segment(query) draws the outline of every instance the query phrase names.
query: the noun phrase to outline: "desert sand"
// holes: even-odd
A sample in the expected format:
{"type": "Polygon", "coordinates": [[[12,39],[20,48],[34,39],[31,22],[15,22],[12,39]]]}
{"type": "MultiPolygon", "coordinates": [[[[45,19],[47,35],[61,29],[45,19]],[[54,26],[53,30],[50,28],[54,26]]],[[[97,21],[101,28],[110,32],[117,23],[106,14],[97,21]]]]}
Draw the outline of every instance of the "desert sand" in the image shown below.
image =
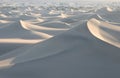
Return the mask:
{"type": "Polygon", "coordinates": [[[61,11],[53,9],[47,9],[40,7],[27,6],[21,7],[17,7],[5,5],[1,5],[0,10],[0,78],[119,78],[120,76],[120,10],[111,8],[110,6],[92,9],[86,11],[76,10],[65,10],[61,11]]]}

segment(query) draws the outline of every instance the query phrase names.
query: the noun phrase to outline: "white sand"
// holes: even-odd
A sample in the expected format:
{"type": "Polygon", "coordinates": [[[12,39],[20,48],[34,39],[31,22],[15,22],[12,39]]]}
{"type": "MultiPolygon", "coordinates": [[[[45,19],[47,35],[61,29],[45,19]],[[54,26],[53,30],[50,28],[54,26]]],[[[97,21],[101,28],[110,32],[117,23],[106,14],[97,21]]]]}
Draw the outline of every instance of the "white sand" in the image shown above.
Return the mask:
{"type": "Polygon", "coordinates": [[[38,10],[38,8],[25,7],[23,8],[19,8],[14,10],[8,9],[9,13],[8,14],[5,10],[1,10],[0,15],[0,78],[119,78],[120,76],[119,71],[120,73],[120,27],[119,23],[120,19],[120,12],[112,9],[109,7],[102,8],[89,13],[90,12],[82,12],[76,11],[78,12],[71,11],[71,13],[63,12],[56,11],[51,9],[52,10],[42,9],[38,10]]]}

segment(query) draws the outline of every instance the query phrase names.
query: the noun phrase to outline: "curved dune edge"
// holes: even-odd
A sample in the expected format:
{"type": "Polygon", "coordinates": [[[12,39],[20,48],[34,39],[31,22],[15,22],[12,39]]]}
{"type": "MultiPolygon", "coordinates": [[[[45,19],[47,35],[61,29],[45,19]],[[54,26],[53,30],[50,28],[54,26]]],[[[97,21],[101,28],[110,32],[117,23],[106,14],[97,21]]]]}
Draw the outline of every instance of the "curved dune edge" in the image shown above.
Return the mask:
{"type": "Polygon", "coordinates": [[[113,9],[109,7],[105,7],[107,8],[107,11],[112,12],[113,12],[113,9]]]}
{"type": "Polygon", "coordinates": [[[89,30],[91,33],[92,34],[99,39],[106,42],[119,48],[120,48],[120,26],[111,25],[111,24],[101,21],[98,20],[94,18],[92,19],[87,22],[87,26],[89,30]]]}
{"type": "Polygon", "coordinates": [[[3,24],[8,23],[12,23],[13,21],[1,20],[0,19],[0,23],[5,23],[3,24]]]}
{"type": "Polygon", "coordinates": [[[0,14],[0,17],[7,18],[8,16],[4,14],[0,14]]]}
{"type": "Polygon", "coordinates": [[[32,31],[31,32],[33,33],[41,36],[42,38],[47,39],[53,37],[53,35],[50,35],[42,32],[32,31]]]}
{"type": "Polygon", "coordinates": [[[28,23],[21,20],[20,19],[20,23],[22,27],[23,28],[27,30],[29,30],[33,33],[42,37],[43,38],[47,39],[53,37],[53,36],[46,33],[40,32],[37,31],[43,30],[48,30],[50,28],[47,29],[47,27],[45,28],[46,27],[42,27],[28,23]]]}
{"type": "Polygon", "coordinates": [[[28,30],[49,30],[53,31],[60,30],[66,30],[68,29],[60,28],[52,28],[40,26],[30,24],[30,23],[25,22],[21,20],[20,23],[22,24],[23,28],[27,29],[28,30]]]}
{"type": "Polygon", "coordinates": [[[13,66],[15,65],[11,62],[15,59],[13,58],[10,58],[0,61],[0,69],[8,68],[13,66]]]}

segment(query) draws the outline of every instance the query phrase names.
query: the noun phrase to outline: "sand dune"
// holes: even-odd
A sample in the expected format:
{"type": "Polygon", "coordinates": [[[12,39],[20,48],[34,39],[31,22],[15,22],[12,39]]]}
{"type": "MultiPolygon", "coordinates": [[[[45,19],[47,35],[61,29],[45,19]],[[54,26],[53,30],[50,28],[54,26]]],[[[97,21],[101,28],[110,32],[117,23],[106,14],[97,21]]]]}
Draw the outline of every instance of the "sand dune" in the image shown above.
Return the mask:
{"type": "Polygon", "coordinates": [[[3,28],[7,26],[12,23],[14,23],[14,21],[2,20],[0,20],[0,28],[3,28]]]}
{"type": "Polygon", "coordinates": [[[0,23],[10,23],[12,21],[0,20],[0,23]]]}
{"type": "MultiPolygon", "coordinates": [[[[61,28],[56,29],[58,28],[51,28],[53,27],[49,28],[51,27],[39,26],[30,24],[23,21],[20,21],[23,27],[24,28],[28,30],[32,29],[30,30],[34,29],[38,30],[36,29],[41,30],[54,30],[52,31],[57,30],[65,30],[61,28]]],[[[59,25],[59,23],[57,23],[58,25],[59,25]]],[[[54,24],[53,23],[53,25],[54,25],[54,24]]],[[[58,26],[58,27],[59,27],[59,26],[58,26]]]]}
{"type": "MultiPolygon", "coordinates": [[[[55,28],[51,27],[39,26],[30,24],[26,22],[21,21],[22,26],[26,29],[29,30],[41,32],[46,33],[46,35],[49,34],[52,36],[53,35],[61,34],[60,33],[65,31],[69,29],[64,27],[65,28],[56,28],[58,27],[55,28]]],[[[57,26],[60,27],[59,23],[55,23],[59,25],[57,26]]],[[[47,24],[46,23],[46,25],[47,25],[47,24]]],[[[54,24],[53,23],[53,25],[54,25],[54,24]]]]}
{"type": "MultiPolygon", "coordinates": [[[[62,32],[67,30],[69,29],[59,28],[53,28],[35,25],[30,21],[26,22],[22,20],[19,21],[18,19],[22,18],[20,17],[21,18],[16,17],[18,18],[10,18],[13,19],[15,20],[15,19],[17,20],[13,22],[13,20],[12,21],[2,20],[1,21],[2,23],[0,25],[0,45],[1,43],[0,47],[0,51],[3,51],[0,54],[3,54],[3,52],[6,53],[13,50],[23,46],[34,44],[40,42],[41,42],[54,36],[55,35],[62,33],[62,32]],[[4,49],[5,48],[7,49],[4,49]]],[[[38,21],[39,23],[39,18],[38,21]]],[[[24,18],[26,18],[25,16],[24,18]]]]}
{"type": "Polygon", "coordinates": [[[65,18],[69,17],[67,14],[61,13],[60,16],[57,17],[65,18]]]}
{"type": "Polygon", "coordinates": [[[98,38],[113,45],[120,48],[120,33],[119,35],[120,31],[120,26],[117,26],[106,23],[105,22],[94,19],[91,19],[88,23],[88,27],[91,33],[97,37],[98,38]]]}
{"type": "Polygon", "coordinates": [[[13,65],[11,63],[12,59],[8,59],[6,60],[0,61],[0,68],[8,67],[9,65],[9,67],[13,65]]]}
{"type": "Polygon", "coordinates": [[[16,9],[15,6],[13,9],[7,8],[9,11],[9,13],[7,12],[6,8],[2,9],[0,13],[0,78],[109,78],[120,77],[119,70],[120,72],[120,38],[119,11],[114,10],[109,7],[104,7],[96,10],[96,8],[91,12],[80,12],[79,10],[74,12],[70,10],[61,11],[49,8],[35,8],[34,6],[24,7],[25,8],[21,7],[20,7],[16,9]],[[9,15],[7,16],[8,13],[9,15]]]}
{"type": "Polygon", "coordinates": [[[115,11],[113,10],[112,12],[112,9],[108,7],[107,8],[103,8],[97,11],[98,15],[102,17],[100,18],[102,18],[106,20],[110,23],[114,23],[112,24],[116,23],[119,23],[120,19],[119,15],[120,17],[120,15],[119,11],[115,11]],[[110,11],[109,12],[109,10],[110,10],[110,11]]]}
{"type": "Polygon", "coordinates": [[[7,18],[7,15],[3,14],[0,14],[0,17],[7,18]]]}
{"type": "MultiPolygon", "coordinates": [[[[28,73],[32,72],[33,73],[28,76],[27,74],[27,77],[34,77],[36,74],[38,77],[42,75],[42,78],[44,78],[48,76],[51,77],[59,77],[57,78],[65,77],[69,77],[71,78],[77,75],[77,77],[93,77],[94,73],[98,74],[97,75],[96,77],[108,77],[113,78],[110,76],[119,76],[119,73],[112,73],[117,71],[116,70],[117,69],[118,71],[119,64],[117,63],[119,58],[119,53],[120,49],[106,43],[96,38],[88,31],[86,22],[80,25],[82,26],[80,26],[76,27],[64,33],[46,41],[46,42],[41,43],[33,46],[34,47],[27,48],[27,50],[20,54],[16,56],[15,54],[14,59],[15,60],[12,60],[11,64],[17,64],[1,74],[2,77],[16,77],[16,75],[14,74],[13,76],[12,72],[16,73],[17,75],[17,77],[26,77],[26,75],[21,75],[23,71],[30,71],[26,73],[28,73]],[[112,67],[115,70],[109,69],[111,72],[107,72],[108,69],[104,69],[107,68],[105,67],[110,68],[112,67]],[[41,72],[45,71],[48,72],[46,76],[46,73],[41,73],[41,72]],[[87,71],[92,71],[91,73],[87,71]],[[72,70],[76,70],[77,71],[72,71],[72,70]],[[56,44],[52,44],[53,42],[56,44]],[[18,71],[19,72],[14,72],[16,71],[18,71]],[[110,47],[109,48],[109,49],[106,48],[110,47]],[[75,66],[74,67],[74,68],[71,67],[75,66]],[[40,74],[39,72],[37,71],[40,71],[40,74]],[[106,73],[106,75],[103,74],[106,73]],[[7,75],[7,76],[5,75],[6,73],[7,75]],[[20,74],[18,73],[21,72],[20,74]],[[83,73],[85,72],[86,74],[83,73]],[[71,73],[73,74],[68,74],[71,73]],[[69,41],[68,39],[69,37],[69,41]]],[[[9,57],[10,54],[5,57],[9,57]]]]}

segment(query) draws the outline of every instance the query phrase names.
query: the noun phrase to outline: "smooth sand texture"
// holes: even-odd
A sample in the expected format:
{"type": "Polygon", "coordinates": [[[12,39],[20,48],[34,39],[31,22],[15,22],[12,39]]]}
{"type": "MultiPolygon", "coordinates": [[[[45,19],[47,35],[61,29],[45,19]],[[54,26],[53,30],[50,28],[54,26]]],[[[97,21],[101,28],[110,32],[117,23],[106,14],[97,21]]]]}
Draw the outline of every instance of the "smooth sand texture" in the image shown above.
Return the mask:
{"type": "Polygon", "coordinates": [[[119,78],[120,76],[120,29],[119,20],[120,14],[119,16],[120,11],[118,11],[114,10],[109,7],[102,8],[97,10],[96,9],[92,12],[68,11],[60,12],[62,11],[56,11],[53,9],[44,9],[29,7],[23,7],[12,10],[14,9],[9,9],[7,13],[5,8],[1,8],[0,17],[0,78],[119,78]]]}

